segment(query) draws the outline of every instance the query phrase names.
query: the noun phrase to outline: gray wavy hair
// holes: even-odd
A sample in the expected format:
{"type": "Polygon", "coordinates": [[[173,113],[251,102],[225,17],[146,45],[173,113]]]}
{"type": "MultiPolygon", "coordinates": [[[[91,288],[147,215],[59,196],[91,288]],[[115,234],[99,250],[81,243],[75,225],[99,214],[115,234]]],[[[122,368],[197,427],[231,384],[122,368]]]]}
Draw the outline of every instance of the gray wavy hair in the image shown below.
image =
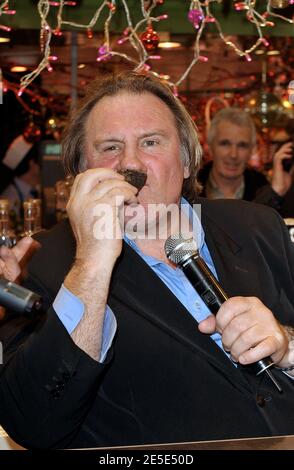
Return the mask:
{"type": "Polygon", "coordinates": [[[251,145],[254,147],[256,143],[256,130],[255,125],[249,113],[240,108],[236,107],[226,107],[217,112],[213,118],[209,127],[207,135],[207,141],[209,146],[211,146],[214,140],[216,135],[217,127],[220,122],[227,121],[241,127],[245,127],[249,128],[251,135],[251,145]]]}
{"type": "Polygon", "coordinates": [[[112,96],[124,91],[130,93],[139,94],[148,92],[156,96],[166,104],[174,115],[181,144],[181,159],[184,165],[189,167],[190,175],[183,183],[182,193],[190,202],[194,201],[200,188],[201,188],[196,179],[201,160],[202,150],[199,141],[196,127],[191,117],[185,108],[179,100],[173,93],[170,87],[154,76],[141,74],[134,72],[124,72],[117,75],[107,76],[92,82],[87,90],[85,98],[81,102],[77,110],[72,115],[65,131],[62,147],[62,159],[66,174],[74,176],[87,169],[87,162],[85,156],[85,128],[88,116],[93,108],[103,97],[112,96]]]}

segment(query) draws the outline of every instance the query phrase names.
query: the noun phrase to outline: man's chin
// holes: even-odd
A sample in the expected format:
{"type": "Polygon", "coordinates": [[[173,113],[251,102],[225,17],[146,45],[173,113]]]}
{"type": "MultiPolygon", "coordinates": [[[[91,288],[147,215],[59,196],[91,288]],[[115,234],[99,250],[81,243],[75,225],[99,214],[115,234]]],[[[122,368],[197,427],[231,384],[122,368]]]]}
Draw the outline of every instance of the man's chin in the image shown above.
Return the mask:
{"type": "Polygon", "coordinates": [[[244,172],[240,172],[240,169],[225,169],[227,170],[223,172],[223,177],[227,179],[233,179],[233,180],[241,177],[243,173],[244,172]]]}

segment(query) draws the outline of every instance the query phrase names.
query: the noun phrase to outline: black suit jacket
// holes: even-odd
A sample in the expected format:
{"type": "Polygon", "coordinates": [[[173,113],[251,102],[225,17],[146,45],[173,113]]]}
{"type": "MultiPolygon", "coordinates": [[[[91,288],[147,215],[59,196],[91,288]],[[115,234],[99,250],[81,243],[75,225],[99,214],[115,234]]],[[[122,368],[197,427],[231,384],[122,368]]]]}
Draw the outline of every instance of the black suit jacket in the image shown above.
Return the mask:
{"type": "MultiPolygon", "coordinates": [[[[24,323],[22,319],[7,322],[0,330],[5,347],[5,365],[1,368],[0,391],[0,422],[15,440],[28,447],[88,447],[278,435],[294,433],[294,382],[279,371],[273,371],[283,387],[283,395],[279,393],[264,375],[257,377],[246,369],[236,368],[212,340],[198,331],[197,323],[177,299],[137,254],[125,244],[122,253],[114,269],[108,302],[116,316],[118,326],[114,341],[104,364],[97,363],[75,345],[52,309],[39,321],[24,323]]],[[[201,200],[203,224],[207,243],[221,283],[230,296],[236,295],[257,296],[270,308],[281,322],[287,324],[294,324],[294,307],[293,284],[294,255],[287,231],[278,215],[269,208],[238,201],[215,201],[201,200]]],[[[28,286],[46,296],[51,303],[74,259],[75,244],[68,224],[63,223],[49,232],[38,235],[43,247],[32,260],[28,286]]]]}

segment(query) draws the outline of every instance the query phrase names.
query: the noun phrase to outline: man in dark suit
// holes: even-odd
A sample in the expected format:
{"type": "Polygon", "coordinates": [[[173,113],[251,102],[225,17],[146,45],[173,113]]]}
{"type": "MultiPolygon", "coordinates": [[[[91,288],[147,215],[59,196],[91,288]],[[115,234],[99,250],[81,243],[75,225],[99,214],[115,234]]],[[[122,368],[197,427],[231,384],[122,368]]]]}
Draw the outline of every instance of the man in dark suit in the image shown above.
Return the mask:
{"type": "Polygon", "coordinates": [[[293,356],[291,346],[294,318],[293,279],[294,253],[286,229],[278,215],[271,209],[236,201],[212,201],[197,199],[196,174],[199,166],[200,152],[197,135],[192,119],[168,87],[155,78],[132,73],[126,73],[94,84],[69,124],[64,143],[64,162],[66,170],[76,176],[67,208],[70,222],[64,221],[47,233],[41,233],[36,237],[42,246],[30,264],[27,286],[43,295],[50,308],[41,319],[28,320],[7,318],[0,330],[0,336],[4,346],[4,363],[0,371],[0,423],[14,439],[27,447],[89,447],[292,434],[294,429],[292,416],[294,384],[292,377],[293,356]],[[183,230],[184,226],[192,231],[200,253],[231,298],[224,303],[214,318],[181,270],[165,258],[164,243],[168,236],[183,230]],[[283,388],[282,395],[264,373],[256,376],[249,365],[269,356],[275,364],[272,372],[283,388]],[[202,205],[201,220],[186,200],[202,205]],[[168,218],[163,208],[177,209],[168,218]]]}

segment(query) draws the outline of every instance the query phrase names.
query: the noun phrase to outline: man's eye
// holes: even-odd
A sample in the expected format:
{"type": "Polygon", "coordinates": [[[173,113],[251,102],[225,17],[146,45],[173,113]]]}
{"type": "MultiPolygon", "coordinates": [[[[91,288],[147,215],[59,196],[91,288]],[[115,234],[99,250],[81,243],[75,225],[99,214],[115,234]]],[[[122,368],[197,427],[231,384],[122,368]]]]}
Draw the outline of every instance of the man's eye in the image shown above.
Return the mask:
{"type": "Polygon", "coordinates": [[[109,146],[108,146],[104,148],[103,149],[104,152],[109,152],[116,151],[120,148],[116,145],[111,145],[109,146]]]}
{"type": "Polygon", "coordinates": [[[158,142],[157,141],[153,139],[148,139],[150,140],[147,140],[143,142],[143,146],[150,147],[152,147],[158,144],[158,142]]]}
{"type": "Polygon", "coordinates": [[[250,144],[246,142],[242,142],[244,143],[240,143],[239,146],[238,144],[239,148],[244,149],[249,149],[250,145],[250,144]]]}
{"type": "Polygon", "coordinates": [[[227,147],[231,145],[232,144],[228,141],[220,141],[219,144],[221,146],[227,147]]]}

